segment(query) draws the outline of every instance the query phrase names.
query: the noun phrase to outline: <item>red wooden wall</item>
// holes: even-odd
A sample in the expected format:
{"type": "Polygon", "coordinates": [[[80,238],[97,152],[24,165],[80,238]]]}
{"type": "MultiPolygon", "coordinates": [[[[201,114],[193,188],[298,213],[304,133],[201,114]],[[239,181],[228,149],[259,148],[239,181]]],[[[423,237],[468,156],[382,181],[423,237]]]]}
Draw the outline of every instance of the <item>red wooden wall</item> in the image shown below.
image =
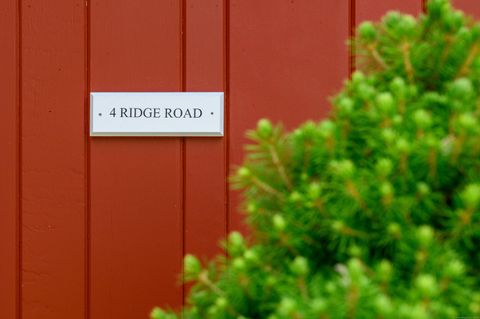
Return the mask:
{"type": "MultiPolygon", "coordinates": [[[[330,109],[326,99],[338,89],[352,65],[345,43],[354,25],[366,19],[377,19],[387,10],[396,9],[415,14],[422,10],[422,0],[10,0],[1,0],[0,5],[0,169],[0,318],[99,319],[146,318],[153,305],[181,306],[184,292],[179,284],[182,256],[188,252],[210,257],[219,251],[217,243],[231,229],[244,229],[241,215],[237,213],[239,195],[228,188],[227,175],[243,158],[244,131],[253,127],[261,116],[284,122],[289,129],[309,118],[320,119],[330,109]],[[226,91],[226,135],[222,138],[186,138],[88,137],[88,95],[92,91],[226,91]]],[[[455,0],[455,5],[480,15],[480,5],[471,0],[455,0]]]]}

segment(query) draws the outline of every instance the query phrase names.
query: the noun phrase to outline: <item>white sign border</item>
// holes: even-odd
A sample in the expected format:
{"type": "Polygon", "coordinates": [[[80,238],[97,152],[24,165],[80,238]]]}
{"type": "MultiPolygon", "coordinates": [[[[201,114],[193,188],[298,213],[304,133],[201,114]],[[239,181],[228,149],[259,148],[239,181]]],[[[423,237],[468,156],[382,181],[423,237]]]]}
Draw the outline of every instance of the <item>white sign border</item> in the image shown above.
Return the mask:
{"type": "Polygon", "coordinates": [[[105,91],[96,91],[94,92],[90,92],[90,116],[89,131],[91,137],[224,137],[224,92],[150,92],[131,92],[123,91],[119,92],[105,91]],[[199,94],[214,94],[219,96],[220,100],[220,112],[219,116],[221,132],[172,132],[174,133],[166,132],[96,132],[93,131],[93,118],[94,114],[93,109],[93,99],[95,94],[106,94],[116,94],[114,93],[127,94],[131,93],[135,94],[139,93],[144,94],[160,93],[171,94],[183,94],[187,95],[190,94],[194,95],[199,94]]]}

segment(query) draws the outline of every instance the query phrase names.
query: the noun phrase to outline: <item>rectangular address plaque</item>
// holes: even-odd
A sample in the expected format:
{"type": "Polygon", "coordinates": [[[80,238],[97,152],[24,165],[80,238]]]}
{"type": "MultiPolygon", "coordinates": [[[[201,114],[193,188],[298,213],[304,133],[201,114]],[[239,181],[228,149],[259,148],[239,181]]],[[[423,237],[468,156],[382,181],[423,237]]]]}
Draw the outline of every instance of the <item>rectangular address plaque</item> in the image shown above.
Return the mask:
{"type": "Polygon", "coordinates": [[[90,136],[223,136],[224,126],[224,92],[92,92],[90,98],[90,136]]]}

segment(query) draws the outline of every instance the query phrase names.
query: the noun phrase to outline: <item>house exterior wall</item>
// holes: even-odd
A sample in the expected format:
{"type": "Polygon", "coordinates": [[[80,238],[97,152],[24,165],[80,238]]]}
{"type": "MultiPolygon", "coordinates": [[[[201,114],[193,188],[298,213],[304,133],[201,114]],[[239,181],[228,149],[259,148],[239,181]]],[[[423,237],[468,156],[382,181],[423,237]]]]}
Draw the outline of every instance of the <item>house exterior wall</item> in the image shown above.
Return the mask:
{"type": "MultiPolygon", "coordinates": [[[[228,187],[228,176],[242,162],[245,130],[254,127],[258,118],[267,117],[291,129],[307,119],[319,120],[327,115],[329,108],[328,97],[334,95],[353,68],[353,58],[345,44],[355,25],[366,19],[377,19],[389,10],[395,9],[414,14],[422,12],[423,0],[49,0],[1,0],[0,5],[0,164],[0,318],[44,319],[117,319],[146,318],[154,305],[180,307],[186,291],[179,283],[183,254],[193,253],[205,258],[220,252],[217,242],[232,230],[246,231],[242,219],[239,194],[228,187]],[[89,137],[89,95],[92,91],[225,91],[225,137],[89,137]]],[[[472,0],[455,0],[455,4],[473,14],[480,14],[480,3],[472,0]]]]}

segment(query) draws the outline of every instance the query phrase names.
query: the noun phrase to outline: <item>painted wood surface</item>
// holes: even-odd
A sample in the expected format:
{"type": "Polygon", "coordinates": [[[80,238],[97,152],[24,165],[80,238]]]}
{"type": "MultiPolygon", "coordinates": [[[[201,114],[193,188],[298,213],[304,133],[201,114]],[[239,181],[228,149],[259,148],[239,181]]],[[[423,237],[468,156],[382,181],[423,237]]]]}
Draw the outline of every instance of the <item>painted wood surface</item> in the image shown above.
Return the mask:
{"type": "Polygon", "coordinates": [[[20,112],[19,105],[19,73],[20,69],[19,62],[19,8],[16,0],[6,0],[0,2],[0,57],[0,95],[2,99],[0,106],[0,191],[0,318],[15,318],[18,312],[19,298],[19,245],[18,241],[19,229],[19,165],[20,161],[19,154],[19,116],[20,112]]]}
{"type": "Polygon", "coordinates": [[[21,150],[20,192],[21,214],[20,262],[21,268],[21,318],[84,318],[86,301],[85,294],[86,281],[85,234],[86,199],[85,108],[86,83],[85,72],[86,43],[85,38],[85,2],[81,0],[23,0],[21,4],[21,112],[20,116],[21,126],[20,146],[21,150]]]}
{"type": "MultiPolygon", "coordinates": [[[[328,97],[336,94],[354,61],[345,44],[355,25],[367,19],[377,20],[387,11],[393,9],[414,14],[422,11],[422,0],[393,1],[353,0],[327,1],[305,0],[142,0],[5,0],[0,3],[0,92],[2,99],[0,110],[0,166],[2,174],[0,181],[0,319],[66,318],[117,319],[146,318],[153,305],[180,307],[187,291],[180,283],[183,254],[192,252],[206,259],[220,252],[218,242],[231,230],[245,230],[239,194],[229,188],[227,178],[242,161],[246,130],[254,127],[258,119],[266,117],[292,128],[308,119],[319,120],[329,112],[328,97]],[[225,138],[108,137],[89,137],[88,95],[89,91],[225,91],[225,138]]],[[[455,5],[480,17],[480,3],[468,0],[454,0],[455,5]]]]}

